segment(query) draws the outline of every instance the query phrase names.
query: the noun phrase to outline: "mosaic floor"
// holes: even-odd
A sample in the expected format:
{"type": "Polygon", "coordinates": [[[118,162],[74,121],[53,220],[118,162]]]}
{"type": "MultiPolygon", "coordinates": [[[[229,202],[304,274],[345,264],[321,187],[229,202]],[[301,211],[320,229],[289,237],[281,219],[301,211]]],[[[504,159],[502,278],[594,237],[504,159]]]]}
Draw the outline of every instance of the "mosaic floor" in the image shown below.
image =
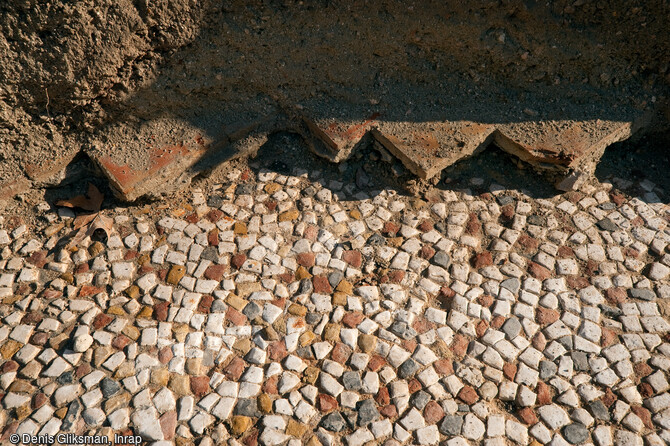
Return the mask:
{"type": "Polygon", "coordinates": [[[205,445],[436,445],[662,445],[670,442],[670,348],[667,315],[670,311],[670,208],[661,201],[653,183],[639,184],[637,197],[620,192],[630,184],[587,184],[579,190],[542,200],[472,177],[473,190],[433,190],[419,200],[390,190],[361,192],[355,186],[320,179],[319,173],[295,171],[293,177],[261,170],[232,172],[227,182],[209,190],[194,190],[186,202],[155,203],[144,208],[102,210],[112,224],[108,238],[98,231],[73,245],[71,237],[79,212],[42,203],[40,222],[30,226],[15,218],[0,218],[0,425],[3,445],[16,434],[139,435],[151,445],[205,445]]]}

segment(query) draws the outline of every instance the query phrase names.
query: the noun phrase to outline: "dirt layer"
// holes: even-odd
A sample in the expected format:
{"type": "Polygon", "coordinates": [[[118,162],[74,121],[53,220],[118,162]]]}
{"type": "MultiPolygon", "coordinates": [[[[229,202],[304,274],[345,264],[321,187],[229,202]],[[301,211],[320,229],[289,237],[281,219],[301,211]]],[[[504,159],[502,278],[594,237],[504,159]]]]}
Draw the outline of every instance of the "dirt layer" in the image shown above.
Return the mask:
{"type": "Polygon", "coordinates": [[[330,112],[321,103],[338,103],[338,112],[357,120],[378,109],[388,121],[428,123],[448,119],[463,119],[485,123],[515,123],[546,119],[618,119],[627,109],[644,110],[664,101],[670,81],[670,7],[666,1],[561,1],[546,3],[511,1],[444,1],[405,2],[384,0],[372,2],[320,1],[299,2],[143,0],[33,1],[9,0],[0,3],[0,180],[26,176],[40,183],[54,183],[63,179],[60,169],[82,150],[103,153],[130,165],[143,159],[135,156],[156,140],[171,142],[198,132],[211,142],[221,138],[232,124],[283,108],[294,108],[327,117],[330,112]],[[53,169],[42,168],[46,161],[53,169]]]}

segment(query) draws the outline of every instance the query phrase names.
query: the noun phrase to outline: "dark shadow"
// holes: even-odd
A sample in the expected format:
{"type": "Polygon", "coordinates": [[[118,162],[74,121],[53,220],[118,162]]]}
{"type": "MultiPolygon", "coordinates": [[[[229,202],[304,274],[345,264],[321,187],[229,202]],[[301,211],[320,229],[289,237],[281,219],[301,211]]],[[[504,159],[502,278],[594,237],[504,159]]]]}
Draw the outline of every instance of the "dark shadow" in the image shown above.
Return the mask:
{"type": "MultiPolygon", "coordinates": [[[[412,184],[416,177],[406,170],[400,161],[378,144],[365,144],[345,162],[335,165],[313,154],[299,135],[288,132],[279,132],[270,136],[267,143],[262,146],[255,157],[250,159],[249,166],[256,175],[261,172],[274,172],[281,175],[306,175],[308,180],[328,188],[342,200],[355,200],[375,197],[383,190],[392,190],[400,195],[409,196],[414,195],[408,186],[412,184]]],[[[525,164],[491,144],[482,152],[462,160],[445,169],[435,187],[439,190],[464,191],[475,196],[489,193],[493,186],[506,189],[511,197],[516,192],[521,192],[533,198],[551,198],[558,193],[545,176],[535,173],[530,166],[525,164]]]]}
{"type": "Polygon", "coordinates": [[[364,145],[346,161],[336,165],[312,153],[301,136],[291,132],[277,132],[270,136],[267,143],[263,145],[249,162],[250,168],[257,174],[261,172],[273,172],[283,175],[306,175],[308,180],[327,188],[341,200],[351,200],[373,198],[383,190],[393,190],[402,195],[407,195],[404,182],[413,178],[398,160],[386,153],[382,153],[370,144],[364,145]]]}
{"type": "Polygon", "coordinates": [[[108,182],[98,174],[96,165],[89,157],[80,152],[66,167],[62,175],[62,179],[56,184],[51,185],[45,188],[45,201],[55,207],[55,203],[61,200],[66,200],[77,196],[86,194],[89,183],[94,184],[105,196],[103,203],[103,208],[110,206],[111,201],[115,201],[108,182]]]}
{"type": "Polygon", "coordinates": [[[445,188],[451,190],[468,190],[471,194],[479,195],[491,192],[493,185],[496,190],[501,186],[506,191],[523,193],[534,199],[549,199],[561,193],[552,186],[555,179],[548,174],[541,174],[534,171],[533,167],[519,160],[515,157],[503,151],[494,144],[490,144],[486,149],[475,155],[460,161],[446,168],[442,173],[443,180],[439,183],[438,188],[445,188]]]}
{"type": "MultiPolygon", "coordinates": [[[[112,189],[110,184],[100,172],[98,166],[85,153],[79,153],[66,167],[62,175],[62,180],[56,184],[49,185],[44,188],[44,200],[55,209],[60,206],[55,205],[61,200],[66,200],[81,195],[86,195],[89,183],[93,184],[104,196],[101,209],[126,208],[141,206],[152,202],[153,200],[148,197],[142,197],[133,202],[123,201],[116,197],[112,189]]],[[[90,212],[79,209],[73,209],[76,215],[86,214],[90,212]]]]}
{"type": "Polygon", "coordinates": [[[670,131],[645,134],[643,137],[614,144],[608,148],[597,167],[595,174],[600,181],[609,181],[627,193],[640,198],[648,202],[659,202],[668,203],[670,190],[670,131]]]}

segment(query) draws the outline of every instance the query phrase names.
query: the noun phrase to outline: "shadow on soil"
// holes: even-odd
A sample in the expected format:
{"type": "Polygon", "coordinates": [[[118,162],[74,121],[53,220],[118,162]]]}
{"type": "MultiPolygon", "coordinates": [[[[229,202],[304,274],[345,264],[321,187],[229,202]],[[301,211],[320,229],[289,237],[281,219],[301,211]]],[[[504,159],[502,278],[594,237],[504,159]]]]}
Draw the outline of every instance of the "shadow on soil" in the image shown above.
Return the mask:
{"type": "MultiPolygon", "coordinates": [[[[640,113],[633,108],[646,98],[625,54],[629,45],[612,45],[610,51],[603,51],[601,41],[619,41],[640,27],[621,26],[622,36],[580,23],[590,16],[578,10],[573,17],[562,16],[561,7],[538,7],[517,0],[493,8],[489,2],[476,2],[466,7],[459,1],[439,2],[430,0],[413,5],[394,1],[380,1],[374,6],[344,2],[301,2],[293,5],[274,2],[231,2],[206,20],[194,41],[171,55],[159,70],[156,78],[121,104],[107,107],[109,120],[99,133],[112,136],[105,144],[114,145],[114,134],[164,134],[175,140],[190,135],[177,127],[199,130],[223,152],[206,155],[209,164],[218,165],[234,156],[225,143],[230,128],[278,112],[298,112],[314,118],[335,118],[361,122],[378,113],[380,120],[400,123],[466,121],[495,124],[532,123],[549,120],[594,120],[630,121],[640,113]]],[[[649,29],[661,19],[650,15],[649,29]]],[[[260,131],[252,131],[252,136],[262,136],[260,131]]]]}
{"type": "MultiPolygon", "coordinates": [[[[275,172],[281,175],[293,175],[306,173],[310,181],[318,183],[330,189],[343,200],[366,198],[373,198],[383,190],[389,189],[406,196],[413,196],[409,191],[415,183],[416,177],[407,171],[399,160],[380,147],[370,144],[353,153],[350,159],[340,164],[334,164],[316,156],[310,151],[300,136],[287,132],[280,132],[272,135],[248,164],[256,174],[266,171],[275,172]]],[[[558,194],[548,179],[534,172],[513,157],[492,144],[482,152],[460,161],[445,169],[435,187],[439,190],[463,191],[475,196],[490,192],[492,186],[501,187],[512,192],[521,192],[533,198],[549,198],[558,194]]]]}
{"type": "Polygon", "coordinates": [[[595,174],[599,181],[609,181],[618,186],[631,195],[639,197],[649,202],[670,202],[670,131],[659,133],[649,133],[644,136],[612,145],[606,150],[597,167],[595,174]],[[657,196],[652,196],[650,192],[657,196]]]}

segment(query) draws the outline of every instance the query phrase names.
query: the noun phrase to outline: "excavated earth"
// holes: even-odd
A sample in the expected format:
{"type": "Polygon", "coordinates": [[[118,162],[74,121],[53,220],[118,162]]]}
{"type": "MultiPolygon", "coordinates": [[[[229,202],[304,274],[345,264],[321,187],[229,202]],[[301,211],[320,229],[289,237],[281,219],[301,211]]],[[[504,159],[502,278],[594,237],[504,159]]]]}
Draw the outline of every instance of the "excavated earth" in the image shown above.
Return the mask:
{"type": "Polygon", "coordinates": [[[492,144],[561,178],[572,173],[590,174],[607,146],[643,128],[654,127],[667,95],[670,38],[665,29],[669,16],[667,1],[559,2],[546,6],[518,1],[490,2],[422,2],[416,5],[390,1],[368,3],[286,2],[282,3],[147,1],[26,2],[10,0],[0,6],[0,199],[4,200],[71,180],[65,169],[80,153],[92,159],[121,198],[130,200],[184,187],[194,177],[233,157],[254,153],[272,132],[287,130],[301,134],[314,151],[336,162],[349,157],[352,150],[375,142],[382,145],[422,180],[436,178],[443,168],[492,144]]]}

